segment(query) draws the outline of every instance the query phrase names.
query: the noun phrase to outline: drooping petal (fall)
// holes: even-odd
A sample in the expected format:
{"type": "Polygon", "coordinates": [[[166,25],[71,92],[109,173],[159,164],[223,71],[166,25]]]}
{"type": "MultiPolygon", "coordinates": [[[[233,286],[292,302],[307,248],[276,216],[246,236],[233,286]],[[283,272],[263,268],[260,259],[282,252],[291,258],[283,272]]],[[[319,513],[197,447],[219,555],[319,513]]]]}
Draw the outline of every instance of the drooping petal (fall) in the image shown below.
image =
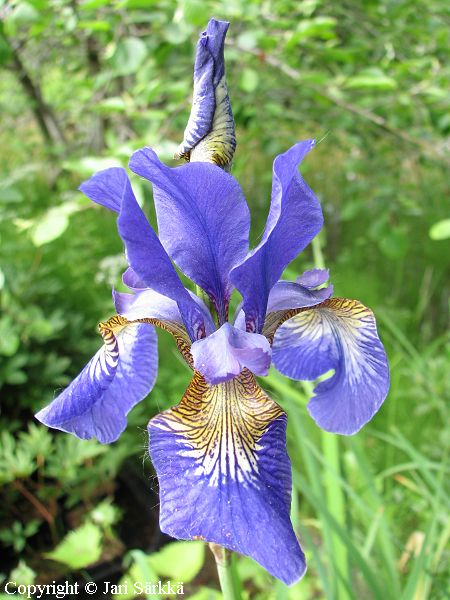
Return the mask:
{"type": "Polygon", "coordinates": [[[296,582],[305,572],[305,558],[290,522],[291,468],[286,449],[286,414],[260,389],[250,371],[245,371],[235,379],[210,387],[197,371],[179,405],[153,418],[149,424],[149,452],[158,475],[161,507],[160,524],[161,530],[178,539],[203,539],[252,557],[272,574],[288,584],[296,582]]]}
{"type": "Polygon", "coordinates": [[[248,238],[250,223],[249,211],[242,190],[234,178],[215,165],[204,163],[190,163],[173,169],[164,165],[150,147],[136,151],[130,161],[130,168],[153,183],[154,200],[157,214],[159,235],[164,248],[182,271],[209,295],[216,308],[221,324],[226,320],[227,307],[231,289],[229,274],[234,265],[244,258],[248,250],[248,238]]]}
{"type": "Polygon", "coordinates": [[[226,84],[224,58],[224,43],[229,23],[211,18],[206,29],[200,36],[197,46],[196,57],[194,69],[194,89],[191,113],[184,134],[184,138],[177,150],[174,158],[184,158],[191,161],[211,162],[221,167],[229,168],[236,147],[235,128],[226,84]]]}
{"type": "Polygon", "coordinates": [[[262,332],[270,291],[280,277],[284,269],[311,241],[319,232],[323,223],[322,212],[317,198],[298,172],[298,166],[314,145],[313,139],[296,144],[286,152],[276,157],[273,167],[272,200],[264,234],[260,243],[243,262],[233,269],[230,279],[243,296],[243,309],[245,313],[248,331],[262,332]]]}
{"type": "Polygon", "coordinates": [[[46,407],[36,414],[36,418],[47,426],[71,433],[82,439],[96,438],[102,443],[109,443],[115,441],[126,427],[126,417],[129,411],[149,393],[153,387],[157,372],[158,357],[157,352],[157,338],[153,326],[146,324],[124,324],[120,318],[116,317],[99,326],[104,340],[104,345],[94,356],[70,385],[46,407]]]}
{"type": "Polygon", "coordinates": [[[357,301],[339,298],[332,298],[315,307],[301,311],[281,325],[275,335],[273,345],[273,364],[283,374],[294,379],[313,380],[333,369],[335,374],[315,386],[314,395],[308,405],[308,410],[318,425],[327,431],[349,435],[355,433],[374,416],[386,397],[389,387],[389,369],[384,348],[378,336],[373,312],[357,301]]]}
{"type": "Polygon", "coordinates": [[[191,348],[195,369],[200,371],[209,384],[214,385],[228,380],[240,374],[246,368],[256,375],[267,376],[271,361],[271,351],[270,344],[264,336],[259,334],[249,333],[226,323],[211,335],[195,342],[191,348]]]}
{"type": "MultiPolygon", "coordinates": [[[[275,333],[280,325],[290,317],[297,314],[299,308],[304,308],[317,305],[321,303],[332,295],[333,289],[332,285],[319,289],[309,289],[298,283],[285,281],[279,281],[272,289],[269,295],[268,305],[262,333],[272,343],[275,333]]],[[[242,315],[240,319],[242,323],[242,315]]]]}

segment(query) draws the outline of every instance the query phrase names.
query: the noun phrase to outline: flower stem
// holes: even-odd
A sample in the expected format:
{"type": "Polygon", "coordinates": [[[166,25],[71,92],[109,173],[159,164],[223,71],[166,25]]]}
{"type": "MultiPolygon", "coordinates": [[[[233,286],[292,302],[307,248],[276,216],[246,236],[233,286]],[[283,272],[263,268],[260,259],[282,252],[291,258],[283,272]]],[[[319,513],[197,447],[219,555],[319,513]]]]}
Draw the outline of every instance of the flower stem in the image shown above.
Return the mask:
{"type": "Polygon", "coordinates": [[[224,600],[241,600],[241,588],[239,578],[235,566],[233,553],[219,545],[214,543],[210,543],[209,546],[215,558],[220,584],[224,600]]]}
{"type": "MultiPolygon", "coordinates": [[[[346,520],[345,497],[341,483],[340,448],[338,437],[323,430],[321,434],[322,450],[327,466],[324,475],[324,482],[327,505],[331,516],[344,530],[347,526],[346,520]]],[[[337,532],[332,532],[330,540],[335,578],[335,591],[337,599],[345,598],[347,593],[345,584],[350,578],[347,548],[337,532]]],[[[312,247],[315,267],[321,269],[325,267],[320,238],[316,237],[312,242],[312,247]]]]}

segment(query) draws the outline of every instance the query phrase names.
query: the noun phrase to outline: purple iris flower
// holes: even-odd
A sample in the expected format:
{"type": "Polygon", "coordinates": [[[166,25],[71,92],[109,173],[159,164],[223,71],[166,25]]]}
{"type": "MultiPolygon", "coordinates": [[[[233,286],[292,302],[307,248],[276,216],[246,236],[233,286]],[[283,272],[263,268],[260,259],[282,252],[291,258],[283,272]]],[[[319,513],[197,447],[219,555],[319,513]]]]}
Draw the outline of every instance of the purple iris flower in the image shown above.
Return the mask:
{"type": "Polygon", "coordinates": [[[317,288],[327,281],[327,271],[306,271],[296,282],[280,281],[283,270],[321,230],[323,220],[319,202],[296,168],[313,146],[312,140],[297,144],[274,160],[271,208],[260,245],[248,253],[249,211],[240,186],[232,176],[211,163],[190,163],[173,169],[163,165],[150,147],[138,151],[131,157],[130,169],[152,182],[159,230],[159,240],[136,200],[124,169],[115,168],[100,172],[80,187],[91,200],[118,212],[118,227],[130,266],[123,279],[134,293],[114,293],[118,315],[99,326],[105,343],[70,386],[36,416],[46,425],[105,443],[115,441],[126,426],[126,413],[152,390],[157,370],[157,342],[152,324],[162,327],[173,335],[188,365],[194,370],[193,378],[180,403],[149,422],[150,452],[160,483],[162,530],[179,539],[200,538],[249,555],[282,581],[293,584],[305,571],[305,559],[290,522],[291,469],[285,441],[286,413],[257,385],[254,375],[266,376],[271,363],[289,378],[312,380],[333,368],[334,376],[318,384],[308,408],[315,421],[326,430],[347,435],[357,432],[379,408],[389,388],[388,366],[372,312],[356,301],[331,297],[332,286],[317,288]],[[208,295],[213,311],[184,287],[171,261],[208,295]],[[242,294],[243,304],[233,323],[227,312],[233,288],[242,294]]]}
{"type": "Polygon", "coordinates": [[[157,370],[157,341],[153,325],[170,332],[194,375],[179,404],[152,418],[149,424],[149,452],[159,478],[161,530],[178,539],[201,539],[253,557],[274,576],[291,585],[306,571],[305,558],[290,521],[291,467],[286,448],[286,412],[260,388],[254,375],[266,376],[271,364],[290,379],[313,380],[333,369],[333,375],[316,386],[307,409],[322,429],[341,434],[354,434],[379,410],[389,388],[389,372],[384,348],[378,337],[373,313],[358,301],[332,297],[327,271],[315,269],[302,274],[295,282],[280,280],[285,268],[321,230],[324,221],[318,200],[297,169],[315,143],[309,139],[296,144],[274,160],[271,205],[260,245],[249,251],[250,212],[239,184],[230,174],[212,162],[193,162],[174,168],[162,164],[151,147],[136,151],[129,162],[130,169],[152,183],[159,238],[136,201],[126,170],[118,168],[106,169],[82,184],[80,189],[93,201],[115,211],[129,266],[122,279],[132,293],[113,292],[117,315],[99,325],[104,344],[74,381],[36,417],[48,426],[105,443],[114,442],[126,427],[126,414],[153,389],[157,370]],[[184,286],[174,265],[203,292],[208,304],[184,286]],[[230,298],[235,289],[242,295],[242,305],[230,316],[230,298]]]}

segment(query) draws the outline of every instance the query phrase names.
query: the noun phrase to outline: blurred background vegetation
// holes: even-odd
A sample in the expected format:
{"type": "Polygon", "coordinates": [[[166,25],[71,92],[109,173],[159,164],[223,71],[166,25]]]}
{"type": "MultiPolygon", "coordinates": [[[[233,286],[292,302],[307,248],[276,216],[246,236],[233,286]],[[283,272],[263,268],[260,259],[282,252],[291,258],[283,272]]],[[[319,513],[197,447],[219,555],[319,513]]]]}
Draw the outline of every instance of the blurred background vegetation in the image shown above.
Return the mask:
{"type": "MultiPolygon", "coordinates": [[[[51,431],[33,422],[33,415],[76,375],[100,344],[95,324],[113,314],[110,286],[119,287],[125,264],[113,214],[91,204],[76,190],[81,181],[105,166],[125,165],[132,150],[150,144],[168,162],[181,138],[190,109],[194,45],[209,16],[232,21],[226,48],[228,84],[237,126],[238,144],[233,171],[243,187],[252,211],[254,240],[261,234],[268,210],[272,158],[300,139],[316,137],[319,143],[304,165],[305,176],[322,201],[326,225],[314,255],[309,248],[291,268],[293,275],[320,262],[322,252],[338,295],[359,299],[374,309],[392,368],[392,391],[377,417],[357,436],[346,439],[321,434],[304,409],[310,389],[272,374],[262,383],[289,413],[289,447],[294,469],[293,520],[310,562],[305,579],[289,590],[247,558],[237,560],[245,597],[263,599],[413,600],[449,598],[449,451],[450,347],[448,334],[450,230],[446,142],[450,127],[448,86],[449,10],[444,0],[400,0],[327,2],[323,0],[110,0],[0,0],[0,24],[0,393],[1,397],[0,468],[0,580],[44,583],[53,581],[185,581],[185,596],[202,600],[220,598],[214,564],[202,543],[176,543],[159,533],[157,483],[146,453],[145,423],[157,412],[178,402],[189,378],[170,338],[160,335],[160,374],[153,394],[132,411],[126,433],[110,448],[51,431]]],[[[151,189],[134,177],[132,183],[151,214],[151,189]]]]}

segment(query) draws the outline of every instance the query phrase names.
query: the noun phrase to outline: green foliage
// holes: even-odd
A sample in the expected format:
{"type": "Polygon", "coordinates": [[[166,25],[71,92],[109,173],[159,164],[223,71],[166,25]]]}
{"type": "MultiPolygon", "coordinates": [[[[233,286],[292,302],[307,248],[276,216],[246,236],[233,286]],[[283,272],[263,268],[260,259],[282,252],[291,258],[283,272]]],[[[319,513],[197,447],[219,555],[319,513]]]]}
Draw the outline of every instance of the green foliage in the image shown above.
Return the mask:
{"type": "Polygon", "coordinates": [[[119,583],[129,591],[118,596],[122,600],[128,600],[137,596],[134,586],[134,582],[155,582],[161,579],[166,579],[187,584],[193,581],[203,566],[205,555],[205,542],[173,542],[167,545],[157,552],[147,555],[138,550],[131,551],[125,561],[132,565],[119,583]]]}
{"type": "Polygon", "coordinates": [[[34,583],[36,579],[36,574],[24,561],[20,561],[16,568],[11,571],[10,577],[14,580],[19,581],[25,585],[30,585],[34,583]]]}
{"type": "Polygon", "coordinates": [[[101,555],[101,531],[99,527],[91,523],[85,523],[84,525],[68,533],[67,535],[55,549],[45,554],[46,557],[55,561],[63,563],[72,569],[77,570],[88,566],[97,561],[101,555]]]}
{"type": "Polygon", "coordinates": [[[205,546],[204,542],[175,542],[164,547],[158,552],[153,554],[148,557],[148,562],[152,569],[159,575],[188,582],[192,581],[198,573],[203,565],[205,552],[205,546]]]}
{"type": "Polygon", "coordinates": [[[450,238],[450,219],[444,219],[432,225],[429,232],[430,238],[434,240],[444,240],[450,238]]]}
{"type": "MultiPolygon", "coordinates": [[[[310,390],[272,375],[263,383],[289,412],[289,448],[294,470],[293,521],[309,557],[309,574],[289,591],[249,559],[239,558],[238,567],[247,597],[262,600],[302,598],[412,600],[445,598],[448,569],[448,408],[450,397],[450,345],[447,337],[450,251],[446,138],[450,130],[447,89],[449,76],[447,8],[442,0],[329,3],[322,0],[236,1],[169,0],[163,3],[140,0],[20,0],[0,3],[0,149],[0,383],[1,405],[0,458],[2,571],[22,582],[34,581],[36,573],[51,580],[58,565],[43,556],[63,556],[64,575],[93,561],[109,566],[118,555],[128,557],[116,577],[189,580],[189,596],[198,600],[219,597],[203,544],[174,543],[162,547],[143,513],[141,546],[126,539],[137,512],[137,498],[149,506],[156,503],[147,475],[142,475],[146,423],[153,414],[177,403],[191,375],[176,357],[172,339],[161,334],[159,378],[151,396],[130,413],[128,431],[110,448],[50,431],[31,422],[34,414],[77,374],[99,345],[95,324],[114,313],[109,287],[120,288],[125,262],[113,215],[89,204],[75,188],[96,170],[126,163],[133,149],[151,144],[163,159],[170,160],[186,126],[191,93],[194,44],[209,15],[232,21],[226,51],[228,84],[238,131],[238,147],[232,172],[241,182],[253,213],[252,238],[258,241],[267,215],[272,158],[299,139],[315,136],[319,142],[304,167],[305,178],[322,200],[326,226],[319,240],[338,295],[357,298],[374,309],[392,367],[392,391],[372,425],[350,440],[320,435],[304,408],[310,390]],[[135,469],[143,486],[119,509],[119,496],[133,487],[126,478],[135,469]],[[37,96],[22,82],[27,73],[37,96]],[[77,563],[78,547],[90,554],[77,563]]],[[[133,177],[136,194],[154,223],[150,187],[133,177]]],[[[291,266],[292,277],[315,264],[310,250],[291,266]]]]}
{"type": "Polygon", "coordinates": [[[4,544],[12,546],[14,550],[19,555],[25,547],[27,542],[27,538],[33,536],[38,531],[40,524],[39,520],[34,519],[24,525],[19,521],[14,521],[10,527],[0,530],[0,539],[4,544]]]}

